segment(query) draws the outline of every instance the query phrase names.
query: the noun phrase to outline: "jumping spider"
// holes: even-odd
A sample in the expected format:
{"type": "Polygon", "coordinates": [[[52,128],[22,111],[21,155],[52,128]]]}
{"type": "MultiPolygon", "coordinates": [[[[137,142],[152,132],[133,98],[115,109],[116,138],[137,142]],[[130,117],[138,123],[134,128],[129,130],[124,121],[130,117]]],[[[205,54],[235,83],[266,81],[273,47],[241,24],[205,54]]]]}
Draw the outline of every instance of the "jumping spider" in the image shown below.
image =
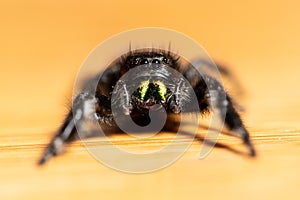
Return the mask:
{"type": "MultiPolygon", "coordinates": [[[[130,51],[117,59],[102,73],[102,77],[96,76],[89,81],[92,82],[97,80],[95,94],[92,93],[88,86],[89,82],[83,91],[73,100],[73,105],[63,123],[41,157],[39,164],[43,164],[53,156],[60,154],[63,148],[66,144],[78,139],[78,135],[75,124],[88,120],[96,121],[101,125],[107,125],[111,127],[117,126],[113,118],[111,107],[113,104],[111,97],[115,86],[122,76],[131,69],[141,65],[151,65],[158,64],[162,66],[166,66],[176,70],[189,82],[196,95],[200,112],[203,113],[209,111],[211,106],[209,100],[209,90],[207,85],[208,81],[211,89],[220,94],[225,94],[225,99],[216,99],[216,106],[218,110],[226,109],[225,113],[220,112],[220,118],[223,118],[225,126],[236,136],[240,137],[248,148],[250,156],[255,156],[255,151],[250,140],[249,135],[238,113],[234,107],[232,99],[225,91],[219,81],[209,75],[199,75],[191,63],[182,64],[180,56],[169,51],[153,48],[130,51]],[[96,110],[91,110],[92,106],[96,110]]],[[[190,94],[184,90],[184,86],[178,80],[178,84],[173,86],[176,88],[172,91],[160,80],[148,80],[141,81],[139,86],[132,94],[128,94],[125,89],[124,98],[128,100],[127,104],[121,105],[125,108],[123,114],[132,116],[139,125],[145,125],[149,122],[148,116],[149,110],[153,109],[153,105],[159,105],[164,108],[168,114],[177,114],[181,112],[183,104],[183,98],[190,94]]],[[[223,68],[219,68],[221,73],[228,73],[223,68]]],[[[160,67],[157,72],[163,73],[160,67]]]]}

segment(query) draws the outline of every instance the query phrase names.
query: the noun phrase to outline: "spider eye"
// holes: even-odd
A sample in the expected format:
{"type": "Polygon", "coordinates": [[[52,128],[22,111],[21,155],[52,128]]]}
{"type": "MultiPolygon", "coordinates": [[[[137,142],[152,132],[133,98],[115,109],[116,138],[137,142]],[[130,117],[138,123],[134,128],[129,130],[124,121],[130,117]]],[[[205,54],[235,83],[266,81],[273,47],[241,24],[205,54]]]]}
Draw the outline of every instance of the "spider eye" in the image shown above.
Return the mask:
{"type": "Polygon", "coordinates": [[[165,57],[163,57],[162,60],[162,62],[168,64],[168,59],[165,57]]]}
{"type": "Polygon", "coordinates": [[[148,64],[149,63],[148,59],[142,59],[140,62],[140,64],[148,64]]]}
{"type": "Polygon", "coordinates": [[[153,58],[152,63],[156,64],[160,64],[160,60],[158,59],[154,59],[153,58]]]}
{"type": "Polygon", "coordinates": [[[139,58],[134,58],[134,62],[133,60],[134,64],[138,64],[139,60],[139,58]]]}

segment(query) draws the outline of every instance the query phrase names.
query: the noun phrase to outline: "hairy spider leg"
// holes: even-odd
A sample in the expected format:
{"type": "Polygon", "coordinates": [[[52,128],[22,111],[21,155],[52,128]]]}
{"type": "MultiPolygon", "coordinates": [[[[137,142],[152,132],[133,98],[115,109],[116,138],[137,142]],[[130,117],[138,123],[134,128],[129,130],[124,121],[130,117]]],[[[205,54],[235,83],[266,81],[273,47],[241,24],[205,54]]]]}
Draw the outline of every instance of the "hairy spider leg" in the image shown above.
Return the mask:
{"type": "Polygon", "coordinates": [[[110,105],[110,99],[102,95],[97,95],[98,97],[93,96],[86,92],[82,92],[74,100],[72,109],[69,112],[63,123],[45,150],[42,156],[38,162],[38,165],[41,165],[45,163],[52,157],[58,155],[62,153],[66,145],[74,141],[80,139],[76,128],[83,129],[86,121],[97,122],[101,124],[106,124],[110,125],[113,120],[112,115],[101,116],[100,112],[98,112],[100,107],[100,101],[102,106],[107,107],[110,105]]]}
{"type": "Polygon", "coordinates": [[[195,69],[191,68],[185,72],[185,77],[191,82],[199,102],[199,107],[201,112],[205,112],[209,110],[213,106],[218,112],[220,119],[224,119],[225,126],[227,127],[231,135],[235,136],[240,137],[247,146],[249,150],[249,155],[254,157],[256,154],[255,150],[251,142],[249,134],[244,125],[238,113],[234,107],[232,101],[230,97],[226,92],[223,87],[218,81],[211,77],[207,76],[200,76],[199,74],[195,76],[195,69]]]}

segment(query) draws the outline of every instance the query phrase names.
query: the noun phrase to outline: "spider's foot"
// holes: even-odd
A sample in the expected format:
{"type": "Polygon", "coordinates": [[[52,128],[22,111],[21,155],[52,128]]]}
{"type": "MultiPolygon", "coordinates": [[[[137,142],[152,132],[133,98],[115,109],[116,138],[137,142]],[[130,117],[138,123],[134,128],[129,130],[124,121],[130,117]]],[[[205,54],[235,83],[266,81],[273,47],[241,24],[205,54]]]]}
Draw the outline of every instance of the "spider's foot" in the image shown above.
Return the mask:
{"type": "Polygon", "coordinates": [[[43,165],[44,164],[53,156],[55,155],[49,151],[47,153],[46,151],[38,162],[37,164],[39,165],[43,165]]]}
{"type": "Polygon", "coordinates": [[[252,143],[250,139],[250,138],[249,134],[245,128],[239,127],[241,128],[238,128],[235,132],[239,134],[239,135],[242,139],[245,145],[247,145],[247,146],[249,150],[249,154],[251,157],[255,157],[256,156],[256,152],[252,143]]]}
{"type": "Polygon", "coordinates": [[[255,157],[256,156],[256,152],[253,145],[252,144],[250,138],[249,140],[249,136],[245,139],[243,139],[249,150],[249,154],[251,157],[255,157]]]}
{"type": "Polygon", "coordinates": [[[54,138],[54,142],[53,140],[46,149],[42,156],[38,162],[37,164],[39,165],[43,165],[44,164],[54,156],[58,155],[58,154],[62,153],[63,149],[63,143],[61,139],[60,138],[56,138],[55,140],[54,138]]]}

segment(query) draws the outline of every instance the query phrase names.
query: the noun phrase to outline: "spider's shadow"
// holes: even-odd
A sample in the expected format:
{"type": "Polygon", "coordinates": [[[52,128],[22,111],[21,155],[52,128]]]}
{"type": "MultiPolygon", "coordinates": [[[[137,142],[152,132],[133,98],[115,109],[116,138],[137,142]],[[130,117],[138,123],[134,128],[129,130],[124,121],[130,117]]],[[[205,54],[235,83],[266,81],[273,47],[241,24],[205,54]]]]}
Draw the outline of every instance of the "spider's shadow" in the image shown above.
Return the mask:
{"type": "MultiPolygon", "coordinates": [[[[244,156],[250,157],[250,155],[244,151],[238,150],[230,146],[219,141],[212,140],[204,137],[198,134],[196,134],[189,132],[180,131],[180,134],[184,135],[188,137],[191,137],[200,142],[204,145],[207,145],[213,147],[224,149],[233,153],[236,154],[244,156]]],[[[106,136],[122,135],[126,134],[121,129],[117,128],[118,127],[113,128],[106,126],[102,127],[101,127],[106,136]]],[[[162,132],[165,132],[172,133],[176,134],[178,130],[178,127],[174,126],[172,128],[168,127],[163,129],[162,132]]],[[[99,137],[99,132],[97,131],[93,131],[85,138],[92,138],[99,137]]],[[[219,131],[217,130],[200,124],[200,128],[202,128],[206,130],[210,129],[214,131],[219,131]]],[[[131,134],[135,134],[142,135],[140,134],[145,134],[147,133],[136,132],[131,134]]],[[[229,133],[223,132],[221,133],[223,134],[230,135],[229,133]]],[[[157,133],[160,134],[164,134],[162,133],[157,133]]]]}
{"type": "Polygon", "coordinates": [[[182,134],[190,137],[194,137],[194,139],[202,143],[204,144],[202,145],[207,145],[213,147],[224,149],[233,153],[244,156],[251,156],[248,153],[235,149],[230,146],[219,141],[214,141],[206,138],[198,134],[195,135],[187,132],[181,132],[182,134]]]}

